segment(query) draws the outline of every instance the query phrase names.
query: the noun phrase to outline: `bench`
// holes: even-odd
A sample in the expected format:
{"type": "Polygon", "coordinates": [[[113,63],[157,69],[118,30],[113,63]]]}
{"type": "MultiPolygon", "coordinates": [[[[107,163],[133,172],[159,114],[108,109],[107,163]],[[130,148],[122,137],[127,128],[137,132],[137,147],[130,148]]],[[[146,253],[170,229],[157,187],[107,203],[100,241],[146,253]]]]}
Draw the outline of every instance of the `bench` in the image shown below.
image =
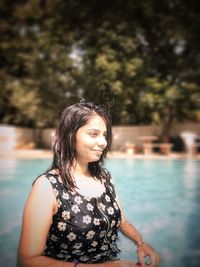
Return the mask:
{"type": "MultiPolygon", "coordinates": [[[[172,144],[170,143],[144,143],[143,146],[143,151],[145,155],[148,155],[153,153],[153,148],[159,148],[161,153],[166,155],[170,154],[172,146],[172,144]]],[[[131,155],[135,154],[137,149],[137,146],[133,143],[126,143],[125,146],[126,154],[131,155]]]]}
{"type": "Polygon", "coordinates": [[[133,143],[126,143],[125,146],[126,154],[131,155],[135,154],[136,150],[136,145],[133,143]]]}
{"type": "Polygon", "coordinates": [[[192,155],[196,155],[198,152],[198,147],[200,147],[200,142],[195,142],[192,146],[192,152],[191,150],[192,155]]]}
{"type": "Polygon", "coordinates": [[[170,154],[172,146],[174,146],[170,143],[144,143],[143,146],[143,151],[145,155],[148,155],[153,153],[153,148],[157,148],[157,147],[159,148],[161,153],[166,155],[170,154]]]}

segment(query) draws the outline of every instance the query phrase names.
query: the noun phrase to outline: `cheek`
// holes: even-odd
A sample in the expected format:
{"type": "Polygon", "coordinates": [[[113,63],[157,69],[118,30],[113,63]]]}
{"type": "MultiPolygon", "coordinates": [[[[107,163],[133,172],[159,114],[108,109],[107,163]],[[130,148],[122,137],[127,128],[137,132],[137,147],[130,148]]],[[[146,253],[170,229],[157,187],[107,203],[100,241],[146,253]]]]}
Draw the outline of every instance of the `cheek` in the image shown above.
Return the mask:
{"type": "Polygon", "coordinates": [[[81,141],[77,142],[76,149],[79,150],[86,150],[88,148],[92,147],[94,145],[95,141],[96,140],[86,137],[84,138],[82,138],[81,141]]]}

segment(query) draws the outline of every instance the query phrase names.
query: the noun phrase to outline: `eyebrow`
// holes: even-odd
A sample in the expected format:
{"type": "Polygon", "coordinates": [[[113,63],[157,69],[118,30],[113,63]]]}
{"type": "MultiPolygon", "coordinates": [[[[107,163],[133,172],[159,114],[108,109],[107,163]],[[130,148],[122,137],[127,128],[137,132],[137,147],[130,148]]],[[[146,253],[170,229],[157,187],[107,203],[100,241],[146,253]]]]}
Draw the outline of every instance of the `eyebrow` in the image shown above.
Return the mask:
{"type": "MultiPolygon", "coordinates": [[[[100,130],[95,128],[88,129],[88,133],[90,131],[95,131],[100,132],[100,130]]],[[[104,133],[107,133],[107,131],[104,131],[104,133]]]]}

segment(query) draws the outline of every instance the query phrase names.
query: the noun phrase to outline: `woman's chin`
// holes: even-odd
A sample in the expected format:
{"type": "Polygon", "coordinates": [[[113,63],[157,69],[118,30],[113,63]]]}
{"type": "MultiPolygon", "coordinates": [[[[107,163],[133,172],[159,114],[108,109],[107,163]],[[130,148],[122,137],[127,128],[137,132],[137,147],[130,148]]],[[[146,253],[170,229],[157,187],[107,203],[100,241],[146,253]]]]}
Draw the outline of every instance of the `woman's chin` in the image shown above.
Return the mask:
{"type": "Polygon", "coordinates": [[[98,157],[93,158],[89,161],[90,163],[99,161],[100,160],[100,156],[96,156],[98,157]]]}

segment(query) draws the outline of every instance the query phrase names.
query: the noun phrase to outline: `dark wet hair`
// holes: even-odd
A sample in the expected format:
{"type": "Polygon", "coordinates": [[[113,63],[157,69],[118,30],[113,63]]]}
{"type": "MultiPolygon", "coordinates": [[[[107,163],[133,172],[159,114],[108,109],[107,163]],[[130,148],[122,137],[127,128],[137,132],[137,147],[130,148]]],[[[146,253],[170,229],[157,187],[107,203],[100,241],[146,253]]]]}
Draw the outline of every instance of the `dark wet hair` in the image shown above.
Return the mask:
{"type": "Polygon", "coordinates": [[[72,174],[70,172],[73,162],[76,158],[76,134],[78,129],[86,124],[91,117],[95,115],[99,115],[104,121],[106,125],[107,131],[106,139],[107,145],[102,154],[99,160],[95,162],[90,162],[88,166],[91,176],[95,177],[100,180],[101,180],[107,177],[107,172],[102,166],[104,159],[111,146],[112,136],[111,119],[109,114],[106,110],[99,106],[95,104],[90,102],[86,102],[82,101],[82,102],[74,104],[64,109],[61,115],[60,121],[57,129],[53,146],[53,160],[51,168],[54,169],[58,169],[64,184],[68,190],[73,190],[76,188],[72,174]]]}

